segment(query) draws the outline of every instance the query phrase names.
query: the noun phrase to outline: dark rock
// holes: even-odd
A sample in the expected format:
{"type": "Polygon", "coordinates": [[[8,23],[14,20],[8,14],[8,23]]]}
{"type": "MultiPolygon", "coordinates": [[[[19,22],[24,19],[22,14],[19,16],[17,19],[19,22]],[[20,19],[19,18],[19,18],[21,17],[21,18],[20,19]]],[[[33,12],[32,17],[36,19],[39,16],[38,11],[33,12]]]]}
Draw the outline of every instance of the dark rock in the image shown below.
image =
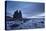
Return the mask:
{"type": "Polygon", "coordinates": [[[11,29],[16,29],[17,26],[18,28],[19,24],[13,24],[11,27],[10,25],[11,29]]]}
{"type": "Polygon", "coordinates": [[[19,9],[19,13],[18,10],[16,10],[13,15],[13,18],[16,19],[22,20],[22,14],[20,10],[19,9]]]}
{"type": "Polygon", "coordinates": [[[12,17],[8,16],[6,16],[5,20],[8,21],[14,21],[14,19],[12,17]]]}
{"type": "Polygon", "coordinates": [[[40,23],[45,23],[43,21],[40,23]]]}
{"type": "Polygon", "coordinates": [[[18,24],[14,24],[10,27],[18,27],[20,25],[18,24]]]}

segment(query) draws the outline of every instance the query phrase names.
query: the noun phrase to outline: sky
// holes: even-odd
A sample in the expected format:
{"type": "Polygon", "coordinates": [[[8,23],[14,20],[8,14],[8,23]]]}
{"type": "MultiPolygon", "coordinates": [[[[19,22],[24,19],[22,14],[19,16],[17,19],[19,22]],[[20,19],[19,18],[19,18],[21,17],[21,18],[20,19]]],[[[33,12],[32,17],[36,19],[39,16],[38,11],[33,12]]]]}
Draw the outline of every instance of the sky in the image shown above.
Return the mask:
{"type": "Polygon", "coordinates": [[[24,17],[34,17],[38,16],[36,17],[43,16],[44,16],[44,3],[32,2],[25,2],[13,1],[8,1],[7,4],[7,10],[6,10],[7,12],[7,16],[13,16],[14,12],[18,9],[19,10],[21,10],[23,18],[24,17]]]}

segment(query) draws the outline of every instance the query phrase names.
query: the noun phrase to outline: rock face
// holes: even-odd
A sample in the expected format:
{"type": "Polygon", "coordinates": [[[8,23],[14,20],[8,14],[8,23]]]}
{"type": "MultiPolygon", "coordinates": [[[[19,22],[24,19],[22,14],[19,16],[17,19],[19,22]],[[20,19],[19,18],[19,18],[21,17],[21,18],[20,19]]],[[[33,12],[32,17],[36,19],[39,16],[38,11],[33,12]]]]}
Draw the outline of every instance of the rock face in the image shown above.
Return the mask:
{"type": "Polygon", "coordinates": [[[21,10],[16,10],[13,15],[13,18],[16,19],[22,20],[22,15],[21,10]]]}

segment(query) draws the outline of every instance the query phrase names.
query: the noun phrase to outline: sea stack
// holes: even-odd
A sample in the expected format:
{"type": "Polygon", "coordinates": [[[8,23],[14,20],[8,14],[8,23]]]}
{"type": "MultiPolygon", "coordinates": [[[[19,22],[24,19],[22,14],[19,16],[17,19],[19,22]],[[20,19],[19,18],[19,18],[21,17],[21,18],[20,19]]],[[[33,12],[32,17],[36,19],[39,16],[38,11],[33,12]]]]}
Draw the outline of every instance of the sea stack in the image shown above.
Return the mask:
{"type": "Polygon", "coordinates": [[[21,10],[16,10],[13,15],[13,18],[17,20],[22,20],[22,15],[21,10]]]}

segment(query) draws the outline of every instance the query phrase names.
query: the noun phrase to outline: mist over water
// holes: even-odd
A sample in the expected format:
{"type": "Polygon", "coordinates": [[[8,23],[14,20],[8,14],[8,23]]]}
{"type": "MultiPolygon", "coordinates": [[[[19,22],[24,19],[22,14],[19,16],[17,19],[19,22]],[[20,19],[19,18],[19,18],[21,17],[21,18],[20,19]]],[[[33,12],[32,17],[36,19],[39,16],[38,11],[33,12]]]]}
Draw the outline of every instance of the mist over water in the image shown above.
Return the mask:
{"type": "MultiPolygon", "coordinates": [[[[35,29],[35,28],[44,28],[45,27],[45,24],[44,24],[45,22],[44,21],[45,21],[45,14],[44,14],[44,3],[33,3],[33,2],[19,2],[19,1],[7,1],[7,10],[6,10],[6,15],[5,16],[6,16],[6,22],[5,23],[6,23],[6,26],[5,27],[6,27],[6,30],[18,30],[18,29],[35,29]],[[17,16],[14,16],[17,17],[17,19],[16,18],[13,18],[14,12],[16,12],[16,10],[20,10],[22,13],[21,13],[22,14],[22,18],[20,19],[21,16],[18,18],[18,14],[21,15],[17,12],[18,13],[17,16]],[[20,19],[20,20],[19,19],[20,19]]],[[[16,14],[16,13],[15,14],[16,14]]]]}

